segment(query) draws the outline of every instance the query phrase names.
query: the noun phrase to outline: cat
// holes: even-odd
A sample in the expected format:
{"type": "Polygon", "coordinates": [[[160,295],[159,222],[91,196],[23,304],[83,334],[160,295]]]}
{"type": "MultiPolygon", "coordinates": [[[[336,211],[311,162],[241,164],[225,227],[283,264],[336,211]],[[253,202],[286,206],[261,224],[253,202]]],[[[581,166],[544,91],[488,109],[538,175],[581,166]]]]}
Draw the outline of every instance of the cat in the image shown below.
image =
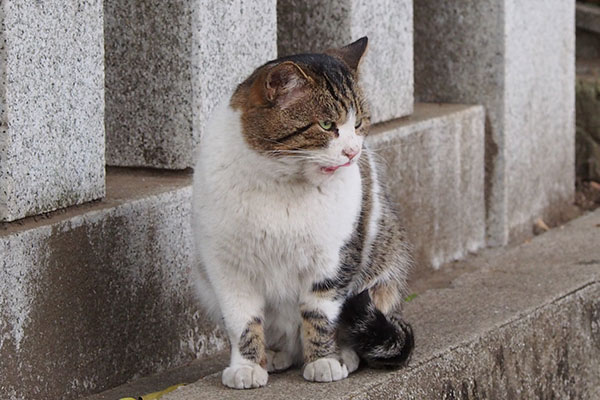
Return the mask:
{"type": "Polygon", "coordinates": [[[358,82],[358,67],[368,45],[365,37],[344,47],[319,54],[305,54],[285,57],[268,62],[254,71],[234,92],[229,101],[218,108],[210,119],[197,154],[193,188],[193,221],[199,278],[199,293],[208,313],[221,323],[228,335],[231,346],[231,363],[222,373],[222,384],[237,389],[261,387],[267,384],[268,374],[303,364],[303,377],[309,381],[328,382],[343,379],[356,370],[361,359],[371,367],[399,367],[406,363],[414,346],[413,330],[402,318],[400,312],[408,272],[412,264],[409,246],[398,218],[391,209],[379,182],[375,160],[363,141],[371,123],[366,101],[358,82]]]}

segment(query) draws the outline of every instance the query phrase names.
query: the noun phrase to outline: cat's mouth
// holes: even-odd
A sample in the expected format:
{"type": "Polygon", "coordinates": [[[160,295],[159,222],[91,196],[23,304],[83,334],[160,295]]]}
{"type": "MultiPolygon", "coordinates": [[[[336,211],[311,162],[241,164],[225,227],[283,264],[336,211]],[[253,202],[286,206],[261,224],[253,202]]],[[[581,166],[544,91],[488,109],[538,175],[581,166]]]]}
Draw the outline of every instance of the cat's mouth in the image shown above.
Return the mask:
{"type": "Polygon", "coordinates": [[[350,166],[352,163],[352,161],[348,161],[347,163],[341,165],[326,167],[321,167],[320,169],[322,173],[327,174],[332,174],[338,169],[344,167],[350,166]]]}

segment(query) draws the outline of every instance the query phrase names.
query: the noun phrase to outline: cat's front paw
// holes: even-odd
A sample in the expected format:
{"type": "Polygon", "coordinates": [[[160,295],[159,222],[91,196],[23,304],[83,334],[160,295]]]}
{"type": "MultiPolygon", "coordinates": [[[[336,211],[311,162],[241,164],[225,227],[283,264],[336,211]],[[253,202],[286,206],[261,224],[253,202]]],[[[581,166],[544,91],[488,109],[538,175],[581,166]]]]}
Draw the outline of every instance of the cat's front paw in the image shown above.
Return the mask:
{"type": "Polygon", "coordinates": [[[228,366],[222,373],[222,383],[226,386],[236,389],[245,389],[262,387],[266,385],[268,380],[268,372],[258,364],[249,365],[243,364],[228,366]]]}
{"type": "Polygon", "coordinates": [[[321,358],[307,364],[304,369],[303,375],[306,380],[316,382],[330,382],[345,379],[348,375],[348,370],[346,366],[340,363],[340,361],[334,358],[321,358]]]}
{"type": "Polygon", "coordinates": [[[291,366],[293,362],[292,357],[289,353],[282,351],[277,351],[267,350],[267,368],[268,372],[279,372],[283,371],[287,369],[291,366]]]}

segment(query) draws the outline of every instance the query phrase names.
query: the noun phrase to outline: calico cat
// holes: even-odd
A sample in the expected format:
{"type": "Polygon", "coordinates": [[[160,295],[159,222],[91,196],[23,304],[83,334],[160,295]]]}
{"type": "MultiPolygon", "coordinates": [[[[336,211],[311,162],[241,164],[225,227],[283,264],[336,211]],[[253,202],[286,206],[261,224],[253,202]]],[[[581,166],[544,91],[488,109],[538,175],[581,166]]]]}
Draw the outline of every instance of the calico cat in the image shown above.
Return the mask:
{"type": "Polygon", "coordinates": [[[358,82],[358,66],[368,44],[365,37],[347,46],[320,54],[307,54],[285,57],[266,63],[236,88],[229,102],[215,112],[202,139],[194,176],[194,227],[200,276],[199,285],[201,298],[209,313],[223,324],[231,343],[231,365],[222,372],[222,383],[234,389],[266,386],[269,372],[281,371],[295,365],[304,365],[303,376],[308,381],[328,382],[343,379],[356,369],[361,359],[373,367],[398,367],[406,363],[413,347],[413,335],[410,327],[399,315],[411,258],[403,230],[382,191],[373,157],[363,142],[371,121],[365,99],[358,82]]]}

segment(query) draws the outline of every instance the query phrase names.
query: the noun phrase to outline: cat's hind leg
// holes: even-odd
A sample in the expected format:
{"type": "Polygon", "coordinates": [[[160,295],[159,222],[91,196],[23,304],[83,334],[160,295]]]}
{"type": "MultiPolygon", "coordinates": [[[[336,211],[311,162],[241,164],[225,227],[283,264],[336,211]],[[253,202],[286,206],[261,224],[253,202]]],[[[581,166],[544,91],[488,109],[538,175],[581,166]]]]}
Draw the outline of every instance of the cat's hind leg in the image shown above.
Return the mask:
{"type": "Polygon", "coordinates": [[[267,349],[267,372],[282,372],[290,368],[293,364],[293,358],[292,354],[288,351],[284,350],[278,351],[267,349]]]}
{"type": "Polygon", "coordinates": [[[300,330],[301,320],[298,314],[297,302],[291,303],[280,303],[273,305],[267,307],[266,316],[266,327],[265,332],[267,339],[267,368],[268,372],[282,372],[294,365],[302,364],[302,349],[300,341],[300,330]]]}

